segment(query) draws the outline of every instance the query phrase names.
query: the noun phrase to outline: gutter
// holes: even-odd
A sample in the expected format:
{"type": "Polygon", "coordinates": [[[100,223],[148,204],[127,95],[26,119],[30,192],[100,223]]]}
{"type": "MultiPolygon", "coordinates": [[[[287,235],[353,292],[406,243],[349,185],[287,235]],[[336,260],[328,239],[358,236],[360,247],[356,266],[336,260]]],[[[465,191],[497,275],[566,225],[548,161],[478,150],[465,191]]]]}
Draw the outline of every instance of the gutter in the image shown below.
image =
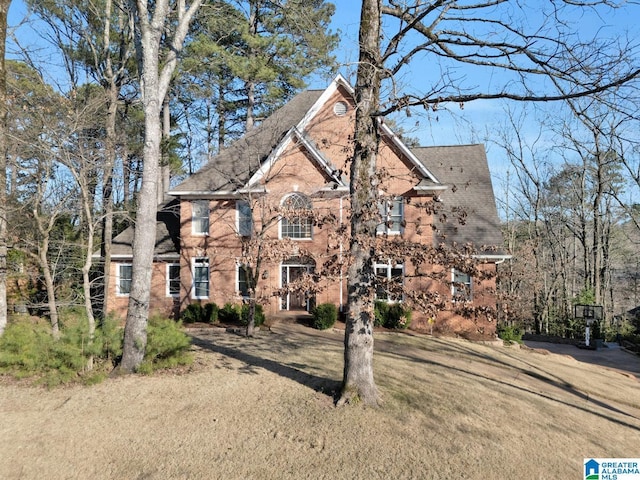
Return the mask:
{"type": "Polygon", "coordinates": [[[486,255],[480,254],[478,255],[472,255],[472,258],[483,260],[486,260],[493,261],[496,265],[504,263],[505,261],[513,258],[513,256],[511,255],[486,255]]]}

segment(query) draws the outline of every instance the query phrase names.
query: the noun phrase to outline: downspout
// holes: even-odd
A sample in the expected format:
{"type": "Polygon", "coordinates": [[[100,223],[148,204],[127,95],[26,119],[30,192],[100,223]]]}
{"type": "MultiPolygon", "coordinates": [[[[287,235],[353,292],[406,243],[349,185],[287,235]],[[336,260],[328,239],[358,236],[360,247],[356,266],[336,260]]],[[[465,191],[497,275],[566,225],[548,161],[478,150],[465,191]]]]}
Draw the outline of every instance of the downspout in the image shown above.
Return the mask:
{"type": "MultiPolygon", "coordinates": [[[[343,286],[343,269],[342,265],[343,255],[343,245],[342,238],[340,238],[339,243],[339,254],[341,269],[340,268],[339,287],[339,296],[340,312],[344,311],[343,286]]],[[[343,223],[343,202],[344,196],[340,197],[339,215],[340,227],[342,227],[343,223]]]]}

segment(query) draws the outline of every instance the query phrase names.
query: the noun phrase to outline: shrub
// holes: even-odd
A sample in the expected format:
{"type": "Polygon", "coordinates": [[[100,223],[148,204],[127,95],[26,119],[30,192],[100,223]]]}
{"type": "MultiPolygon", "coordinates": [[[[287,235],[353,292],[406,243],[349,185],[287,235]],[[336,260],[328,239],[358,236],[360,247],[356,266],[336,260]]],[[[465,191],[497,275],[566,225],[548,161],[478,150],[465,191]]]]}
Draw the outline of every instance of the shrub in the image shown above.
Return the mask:
{"type": "Polygon", "coordinates": [[[219,307],[214,303],[206,303],[204,306],[204,320],[205,322],[213,324],[218,322],[219,307]]]}
{"type": "Polygon", "coordinates": [[[203,305],[196,303],[187,306],[180,316],[180,320],[184,323],[216,323],[218,320],[219,307],[214,303],[207,303],[203,305]]]}
{"type": "Polygon", "coordinates": [[[123,332],[114,321],[108,319],[96,330],[93,343],[90,341],[86,319],[82,315],[70,316],[65,319],[66,327],[62,329],[60,339],[54,340],[49,324],[44,322],[35,323],[28,319],[9,324],[0,340],[0,371],[6,372],[18,378],[37,377],[38,381],[50,387],[78,380],[88,383],[93,383],[99,378],[105,378],[105,369],[110,369],[121,355],[123,332]],[[94,367],[91,372],[85,370],[90,358],[94,359],[94,367]]]}
{"type": "Polygon", "coordinates": [[[400,303],[390,304],[387,319],[384,326],[391,329],[406,329],[410,327],[412,316],[412,312],[401,304],[400,303]]]}
{"type": "Polygon", "coordinates": [[[390,304],[382,301],[375,301],[374,316],[375,316],[374,325],[377,326],[382,326],[391,329],[406,329],[410,327],[413,312],[399,303],[390,304]]]}
{"type": "Polygon", "coordinates": [[[96,330],[95,341],[96,347],[99,351],[98,355],[107,362],[112,365],[118,364],[122,356],[122,352],[124,336],[124,329],[119,326],[119,321],[111,317],[107,317],[102,321],[100,327],[96,330]]]}
{"type": "Polygon", "coordinates": [[[324,303],[315,307],[312,312],[313,316],[313,322],[312,326],[317,329],[324,330],[333,327],[337,319],[338,311],[337,307],[333,304],[329,303],[324,303]]]}
{"type": "Polygon", "coordinates": [[[234,305],[230,303],[226,303],[218,312],[218,318],[220,322],[227,323],[236,323],[240,322],[241,314],[240,305],[234,305]]]}
{"type": "Polygon", "coordinates": [[[0,371],[12,373],[19,378],[34,375],[46,368],[46,361],[54,340],[50,333],[50,328],[44,323],[33,323],[28,320],[8,324],[3,335],[0,339],[0,371]]]}
{"type": "Polygon", "coordinates": [[[380,301],[376,301],[374,307],[374,326],[381,327],[385,325],[387,317],[388,317],[389,305],[387,302],[380,301]]]}
{"type": "Polygon", "coordinates": [[[144,359],[137,372],[148,374],[158,369],[169,368],[181,365],[187,365],[193,362],[192,357],[188,351],[191,343],[190,339],[181,329],[183,323],[174,321],[161,317],[155,316],[150,318],[147,331],[147,344],[144,359]]]}
{"type": "MultiPolygon", "coordinates": [[[[263,309],[263,306],[259,304],[255,304],[254,320],[254,324],[256,327],[262,325],[265,321],[265,317],[263,309]]],[[[241,307],[241,321],[242,325],[248,325],[249,320],[249,316],[250,304],[243,304],[241,307]]]]}
{"type": "Polygon", "coordinates": [[[197,303],[193,303],[188,305],[182,313],[180,318],[183,323],[191,323],[202,322],[205,315],[204,310],[201,304],[197,303]]]}
{"type": "MultiPolygon", "coordinates": [[[[10,323],[0,339],[0,372],[6,372],[17,378],[36,377],[38,381],[50,387],[73,381],[81,381],[85,383],[94,383],[106,377],[106,372],[122,357],[122,351],[124,331],[115,320],[107,317],[96,330],[93,343],[89,341],[88,324],[81,316],[69,317],[59,339],[55,340],[51,334],[50,325],[46,322],[34,322],[28,319],[10,323]],[[94,368],[89,372],[85,371],[88,361],[92,356],[94,360],[94,368]]],[[[148,327],[148,340],[144,360],[139,370],[143,373],[149,373],[157,369],[189,364],[193,360],[189,353],[190,339],[181,329],[181,323],[158,317],[150,317],[148,327]]]]}
{"type": "Polygon", "coordinates": [[[523,343],[522,339],[523,333],[521,329],[517,326],[507,325],[503,325],[497,328],[498,337],[506,344],[519,343],[519,344],[523,343]]]}

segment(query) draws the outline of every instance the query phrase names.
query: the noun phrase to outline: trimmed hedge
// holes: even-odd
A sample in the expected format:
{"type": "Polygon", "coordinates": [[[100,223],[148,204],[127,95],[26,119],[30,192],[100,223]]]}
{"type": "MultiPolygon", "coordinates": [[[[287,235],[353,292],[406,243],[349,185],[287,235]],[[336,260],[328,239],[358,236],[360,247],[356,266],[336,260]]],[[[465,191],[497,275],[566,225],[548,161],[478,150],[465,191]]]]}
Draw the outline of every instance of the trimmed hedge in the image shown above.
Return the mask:
{"type": "Polygon", "coordinates": [[[197,303],[189,304],[181,314],[180,318],[183,323],[217,323],[220,308],[214,303],[207,303],[204,305],[197,303]]]}
{"type": "Polygon", "coordinates": [[[324,330],[333,327],[337,319],[338,314],[338,310],[336,306],[330,303],[324,303],[315,307],[312,312],[313,317],[313,321],[312,326],[317,329],[324,330]]]}

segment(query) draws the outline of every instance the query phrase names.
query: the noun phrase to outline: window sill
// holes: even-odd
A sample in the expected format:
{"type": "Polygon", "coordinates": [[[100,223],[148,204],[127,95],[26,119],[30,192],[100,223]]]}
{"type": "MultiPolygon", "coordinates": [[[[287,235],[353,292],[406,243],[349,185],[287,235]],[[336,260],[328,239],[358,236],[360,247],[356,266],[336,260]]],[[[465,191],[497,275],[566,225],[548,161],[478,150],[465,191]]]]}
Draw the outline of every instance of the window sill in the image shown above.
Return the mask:
{"type": "Polygon", "coordinates": [[[280,240],[287,240],[309,242],[314,240],[314,238],[307,238],[285,237],[280,237],[280,240]]]}

